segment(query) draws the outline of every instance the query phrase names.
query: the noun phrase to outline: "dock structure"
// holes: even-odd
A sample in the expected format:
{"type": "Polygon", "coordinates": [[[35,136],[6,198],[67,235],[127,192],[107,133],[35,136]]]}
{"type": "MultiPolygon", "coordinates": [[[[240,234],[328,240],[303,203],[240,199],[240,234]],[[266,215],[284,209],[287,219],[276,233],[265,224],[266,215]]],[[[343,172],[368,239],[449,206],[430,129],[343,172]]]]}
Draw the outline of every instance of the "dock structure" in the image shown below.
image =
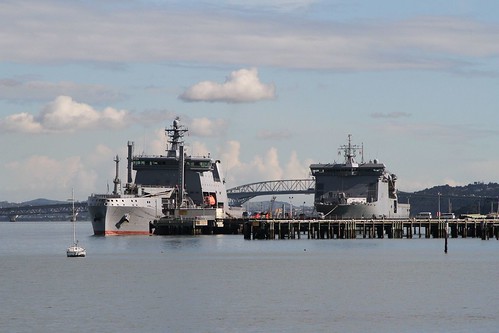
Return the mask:
{"type": "Polygon", "coordinates": [[[158,235],[202,235],[225,234],[241,234],[243,229],[243,225],[246,220],[240,219],[210,220],[203,218],[162,218],[151,223],[150,224],[150,233],[158,235]]]}
{"type": "Polygon", "coordinates": [[[245,239],[252,240],[299,239],[303,238],[312,239],[350,239],[363,238],[378,239],[387,238],[391,239],[434,238],[479,238],[486,240],[493,238],[499,240],[499,219],[451,219],[447,220],[439,219],[364,219],[334,220],[307,220],[285,219],[229,219],[213,221],[200,218],[180,219],[161,219],[150,224],[150,232],[157,235],[188,235],[243,234],[245,239]]]}
{"type": "Polygon", "coordinates": [[[450,220],[428,219],[403,219],[395,220],[373,219],[351,220],[249,220],[243,223],[244,238],[249,240],[256,239],[299,239],[303,237],[310,239],[344,239],[367,238],[391,238],[400,239],[405,238],[409,239],[414,238],[465,238],[469,237],[487,240],[493,238],[499,239],[499,219],[454,219],[450,220]]]}

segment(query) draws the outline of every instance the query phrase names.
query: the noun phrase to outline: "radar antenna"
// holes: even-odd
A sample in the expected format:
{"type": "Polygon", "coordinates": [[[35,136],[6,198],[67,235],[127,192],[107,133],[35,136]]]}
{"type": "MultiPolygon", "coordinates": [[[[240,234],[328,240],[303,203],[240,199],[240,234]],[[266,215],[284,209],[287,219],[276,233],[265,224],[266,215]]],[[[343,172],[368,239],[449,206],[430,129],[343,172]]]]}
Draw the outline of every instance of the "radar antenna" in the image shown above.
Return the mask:
{"type": "Polygon", "coordinates": [[[345,160],[345,164],[348,165],[352,166],[357,165],[355,158],[357,155],[357,151],[360,151],[362,155],[362,163],[363,161],[363,147],[357,145],[353,145],[351,141],[351,134],[348,134],[348,144],[346,145],[340,146],[339,151],[339,153],[343,152],[343,153],[345,160]]]}
{"type": "Polygon", "coordinates": [[[176,117],[173,122],[172,126],[170,128],[166,128],[165,131],[169,138],[168,142],[170,145],[169,149],[167,149],[167,157],[179,157],[179,146],[183,146],[184,143],[183,138],[184,134],[189,130],[186,127],[180,124],[180,118],[176,117]]]}

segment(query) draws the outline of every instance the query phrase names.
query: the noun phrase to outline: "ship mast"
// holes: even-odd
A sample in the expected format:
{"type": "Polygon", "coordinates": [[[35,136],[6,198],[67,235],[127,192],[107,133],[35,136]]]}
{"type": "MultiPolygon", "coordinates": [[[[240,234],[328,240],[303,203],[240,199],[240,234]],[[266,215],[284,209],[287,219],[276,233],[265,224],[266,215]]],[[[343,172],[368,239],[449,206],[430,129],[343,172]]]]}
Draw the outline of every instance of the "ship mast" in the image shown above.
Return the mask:
{"type": "Polygon", "coordinates": [[[174,158],[178,159],[179,176],[178,181],[178,194],[176,206],[179,208],[181,207],[183,203],[185,180],[185,172],[184,167],[185,163],[184,146],[183,136],[188,130],[187,128],[180,124],[180,118],[176,117],[173,122],[172,126],[170,128],[166,128],[165,131],[170,139],[168,141],[169,145],[169,149],[167,149],[167,157],[174,158]]]}
{"type": "Polygon", "coordinates": [[[340,146],[339,151],[339,153],[343,152],[343,153],[345,160],[345,164],[348,166],[358,166],[358,165],[355,160],[355,158],[357,155],[357,151],[361,152],[363,157],[363,151],[362,147],[357,145],[353,145],[351,141],[351,134],[348,134],[348,144],[346,145],[340,146]]]}
{"type": "Polygon", "coordinates": [[[182,125],[180,125],[180,118],[176,117],[172,124],[171,128],[166,128],[165,131],[169,138],[168,142],[170,145],[169,149],[167,149],[167,157],[174,157],[179,158],[179,146],[182,145],[183,147],[183,140],[184,133],[189,130],[182,125]]]}
{"type": "Polygon", "coordinates": [[[114,181],[113,179],[114,187],[113,194],[116,195],[118,194],[118,188],[121,183],[120,179],[119,178],[119,162],[120,160],[118,155],[115,156],[114,162],[116,163],[116,167],[115,176],[114,181]]]}

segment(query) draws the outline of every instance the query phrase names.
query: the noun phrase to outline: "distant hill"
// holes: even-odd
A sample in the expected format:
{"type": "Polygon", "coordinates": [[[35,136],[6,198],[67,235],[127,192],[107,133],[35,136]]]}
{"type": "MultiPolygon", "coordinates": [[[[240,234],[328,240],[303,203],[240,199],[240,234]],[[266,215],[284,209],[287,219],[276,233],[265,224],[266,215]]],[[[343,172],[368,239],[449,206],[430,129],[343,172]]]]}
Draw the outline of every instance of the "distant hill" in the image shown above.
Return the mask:
{"type": "Polygon", "coordinates": [[[30,205],[34,206],[43,205],[51,205],[55,204],[68,203],[67,201],[60,201],[47,199],[41,198],[39,198],[34,200],[28,201],[21,203],[21,205],[30,205]]]}
{"type": "Polygon", "coordinates": [[[440,212],[452,212],[457,215],[464,214],[485,214],[498,211],[499,191],[499,183],[489,183],[475,182],[475,183],[463,186],[459,186],[441,185],[415,192],[399,192],[399,198],[402,203],[410,202],[411,206],[411,215],[415,215],[420,212],[431,212],[435,217],[440,202],[440,212]]]}
{"type": "Polygon", "coordinates": [[[6,208],[10,207],[25,206],[37,206],[50,205],[54,205],[63,203],[67,203],[67,201],[63,201],[53,200],[40,198],[38,199],[22,202],[16,202],[0,201],[0,207],[6,208]]]}
{"type": "Polygon", "coordinates": [[[1,201],[0,203],[0,207],[5,207],[5,208],[9,207],[24,206],[30,205],[30,206],[51,205],[65,203],[67,203],[67,201],[60,201],[41,198],[37,199],[19,203],[14,203],[5,201],[1,201]]]}

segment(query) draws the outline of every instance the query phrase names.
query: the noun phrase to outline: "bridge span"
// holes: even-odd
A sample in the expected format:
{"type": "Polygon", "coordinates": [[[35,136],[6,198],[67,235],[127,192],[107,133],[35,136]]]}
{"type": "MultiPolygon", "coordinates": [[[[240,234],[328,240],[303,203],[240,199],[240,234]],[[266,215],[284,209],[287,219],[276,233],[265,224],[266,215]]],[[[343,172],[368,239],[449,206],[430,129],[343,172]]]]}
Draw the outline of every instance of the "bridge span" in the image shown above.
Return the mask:
{"type": "MultiPolygon", "coordinates": [[[[45,216],[52,217],[59,216],[60,218],[65,220],[71,218],[73,211],[73,203],[59,203],[61,204],[39,205],[35,205],[37,206],[30,205],[7,207],[0,208],[0,216],[7,216],[10,221],[14,221],[20,216],[45,216]]],[[[87,202],[75,202],[74,205],[75,213],[82,213],[87,211],[87,202]]]]}
{"type": "MultiPolygon", "coordinates": [[[[242,185],[227,189],[227,194],[233,206],[241,206],[249,200],[258,196],[273,195],[313,194],[315,187],[315,179],[297,179],[295,180],[278,180],[258,182],[242,185]]],[[[7,207],[0,208],[0,216],[7,216],[11,221],[15,221],[20,216],[42,216],[59,217],[63,219],[69,218],[72,213],[72,203],[59,203],[61,204],[40,205],[36,206],[30,205],[7,207]]],[[[78,213],[85,213],[88,211],[87,202],[75,202],[75,211],[78,213]]]]}
{"type": "Polygon", "coordinates": [[[228,189],[227,192],[229,198],[234,206],[242,206],[242,204],[251,199],[258,196],[269,195],[305,194],[314,194],[315,188],[315,179],[298,179],[296,180],[283,180],[267,181],[247,184],[228,189]]]}

